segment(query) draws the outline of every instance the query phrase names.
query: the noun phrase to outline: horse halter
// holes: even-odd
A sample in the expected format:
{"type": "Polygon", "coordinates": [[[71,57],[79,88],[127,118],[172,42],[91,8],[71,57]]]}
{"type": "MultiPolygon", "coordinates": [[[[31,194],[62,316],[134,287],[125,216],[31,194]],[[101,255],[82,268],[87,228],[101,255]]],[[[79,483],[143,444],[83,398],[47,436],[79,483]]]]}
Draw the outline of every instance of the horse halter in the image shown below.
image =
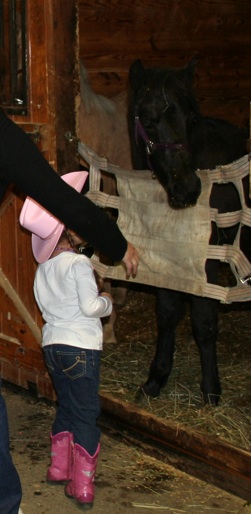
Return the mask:
{"type": "Polygon", "coordinates": [[[145,130],[139,118],[139,116],[135,115],[135,140],[138,145],[138,141],[139,135],[145,143],[146,147],[147,159],[148,165],[150,170],[154,173],[154,171],[150,161],[150,156],[154,151],[159,150],[177,150],[184,149],[187,151],[189,151],[187,144],[183,143],[156,143],[149,139],[145,130]]]}

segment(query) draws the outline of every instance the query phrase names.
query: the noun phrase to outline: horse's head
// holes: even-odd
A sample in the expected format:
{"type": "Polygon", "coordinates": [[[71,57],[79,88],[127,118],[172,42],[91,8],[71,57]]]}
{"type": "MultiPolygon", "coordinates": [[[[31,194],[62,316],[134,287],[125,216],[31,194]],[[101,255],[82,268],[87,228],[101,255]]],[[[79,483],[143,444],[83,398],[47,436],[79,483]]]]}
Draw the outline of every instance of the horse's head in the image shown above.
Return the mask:
{"type": "Polygon", "coordinates": [[[140,60],[136,60],[131,66],[129,76],[131,88],[131,96],[129,110],[129,126],[131,134],[133,164],[136,169],[151,169],[167,192],[170,205],[174,208],[181,208],[190,206],[195,204],[201,191],[201,185],[192,164],[192,157],[189,144],[189,135],[199,113],[199,109],[192,90],[195,62],[191,61],[186,67],[180,69],[164,68],[144,68],[140,60]]]}

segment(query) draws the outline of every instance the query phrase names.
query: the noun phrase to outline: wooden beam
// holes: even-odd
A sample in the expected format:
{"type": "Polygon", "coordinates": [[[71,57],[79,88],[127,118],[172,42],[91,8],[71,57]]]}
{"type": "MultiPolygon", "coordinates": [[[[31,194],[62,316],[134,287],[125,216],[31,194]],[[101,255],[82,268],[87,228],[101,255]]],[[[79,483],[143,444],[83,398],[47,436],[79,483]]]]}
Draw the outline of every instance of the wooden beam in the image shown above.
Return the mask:
{"type": "Polygon", "coordinates": [[[124,426],[143,436],[147,437],[179,455],[181,460],[182,454],[198,465],[191,464],[190,467],[193,474],[199,478],[205,478],[220,487],[249,501],[251,500],[251,456],[250,452],[237,448],[219,439],[204,435],[197,431],[187,427],[162,418],[159,418],[136,406],[116,398],[101,391],[100,394],[102,410],[121,422],[124,426]]]}

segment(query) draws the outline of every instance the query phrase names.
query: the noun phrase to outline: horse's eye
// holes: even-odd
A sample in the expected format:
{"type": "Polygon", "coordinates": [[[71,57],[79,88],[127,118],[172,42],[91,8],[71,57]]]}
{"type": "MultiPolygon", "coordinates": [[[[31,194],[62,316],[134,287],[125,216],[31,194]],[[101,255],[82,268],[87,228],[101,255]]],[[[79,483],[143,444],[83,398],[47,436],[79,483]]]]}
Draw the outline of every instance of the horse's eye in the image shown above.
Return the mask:
{"type": "Polygon", "coordinates": [[[149,94],[150,89],[151,88],[147,86],[143,86],[139,89],[138,94],[139,92],[139,97],[143,98],[148,92],[149,94]]]}
{"type": "Polygon", "coordinates": [[[166,103],[166,104],[163,109],[162,111],[162,115],[163,114],[173,115],[174,114],[176,110],[176,106],[173,104],[166,103]]]}
{"type": "Polygon", "coordinates": [[[145,120],[144,122],[144,126],[147,130],[148,129],[152,128],[153,124],[151,121],[152,120],[145,120]]]}

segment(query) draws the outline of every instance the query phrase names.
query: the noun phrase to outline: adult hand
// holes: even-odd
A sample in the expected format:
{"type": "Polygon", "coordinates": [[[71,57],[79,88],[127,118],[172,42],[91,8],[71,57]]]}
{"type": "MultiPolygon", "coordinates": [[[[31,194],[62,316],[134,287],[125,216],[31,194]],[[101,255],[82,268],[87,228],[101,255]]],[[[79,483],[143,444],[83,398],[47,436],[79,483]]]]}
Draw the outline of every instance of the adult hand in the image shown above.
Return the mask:
{"type": "Polygon", "coordinates": [[[133,277],[136,276],[139,262],[139,256],[137,251],[134,246],[130,243],[128,242],[127,250],[122,260],[126,268],[127,275],[128,279],[132,274],[133,277]]]}

